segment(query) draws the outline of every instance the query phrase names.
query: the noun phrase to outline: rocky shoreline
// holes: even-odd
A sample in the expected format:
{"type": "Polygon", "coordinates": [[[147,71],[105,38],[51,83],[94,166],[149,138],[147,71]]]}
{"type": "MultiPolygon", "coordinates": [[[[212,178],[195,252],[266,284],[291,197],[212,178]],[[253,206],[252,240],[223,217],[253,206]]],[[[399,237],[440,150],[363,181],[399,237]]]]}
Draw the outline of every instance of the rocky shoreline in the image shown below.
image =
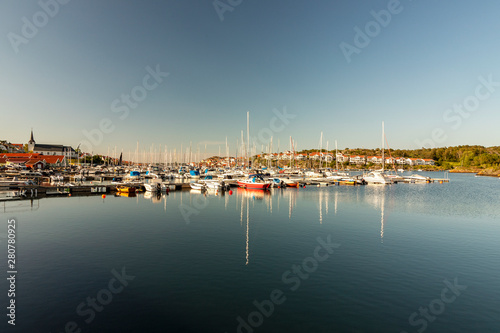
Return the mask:
{"type": "Polygon", "coordinates": [[[458,167],[460,168],[456,168],[449,171],[451,173],[473,173],[479,176],[498,177],[500,177],[500,171],[499,169],[489,168],[485,169],[475,168],[470,168],[458,167]]]}

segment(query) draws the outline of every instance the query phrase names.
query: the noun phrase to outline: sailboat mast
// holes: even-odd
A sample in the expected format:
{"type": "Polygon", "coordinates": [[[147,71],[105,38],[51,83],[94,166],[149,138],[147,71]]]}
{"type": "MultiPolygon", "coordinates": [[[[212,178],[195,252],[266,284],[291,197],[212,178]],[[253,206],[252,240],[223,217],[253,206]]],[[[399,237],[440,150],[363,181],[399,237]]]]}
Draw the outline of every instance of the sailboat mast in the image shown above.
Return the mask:
{"type": "Polygon", "coordinates": [[[382,122],[382,170],[386,169],[385,168],[385,143],[384,136],[385,138],[384,127],[384,122],[382,122]]]}
{"type": "Polygon", "coordinates": [[[327,159],[329,158],[327,158],[329,155],[329,141],[327,140],[326,152],[325,157],[325,167],[328,167],[328,163],[327,159]]]}
{"type": "Polygon", "coordinates": [[[336,163],[336,171],[338,171],[338,151],[337,144],[337,140],[335,140],[335,147],[336,153],[335,157],[336,163]]]}
{"type": "Polygon", "coordinates": [[[245,148],[244,137],[243,130],[241,130],[241,141],[242,143],[240,149],[241,149],[241,153],[242,165],[244,167],[246,155],[245,148]]]}
{"type": "Polygon", "coordinates": [[[248,169],[250,166],[250,149],[249,132],[249,111],[247,111],[247,143],[248,165],[248,169]]]}
{"type": "Polygon", "coordinates": [[[323,132],[321,132],[320,141],[320,150],[319,160],[320,162],[319,167],[321,170],[322,164],[322,144],[323,136],[323,132]]]}

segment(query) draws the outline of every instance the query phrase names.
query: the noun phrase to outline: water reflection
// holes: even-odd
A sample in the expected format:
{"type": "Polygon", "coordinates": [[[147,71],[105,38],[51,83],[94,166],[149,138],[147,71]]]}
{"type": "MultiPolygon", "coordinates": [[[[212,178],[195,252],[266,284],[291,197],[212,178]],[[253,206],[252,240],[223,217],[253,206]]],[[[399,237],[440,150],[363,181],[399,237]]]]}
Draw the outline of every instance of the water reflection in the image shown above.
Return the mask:
{"type": "Polygon", "coordinates": [[[380,211],[380,238],[382,244],[384,240],[384,225],[388,216],[386,213],[386,201],[391,202],[392,187],[384,185],[377,185],[375,186],[370,186],[367,190],[365,194],[365,201],[380,211]]]}
{"type": "Polygon", "coordinates": [[[40,207],[40,199],[34,199],[32,198],[28,200],[11,200],[13,201],[8,200],[4,201],[1,203],[3,207],[2,209],[4,214],[5,213],[17,213],[27,211],[31,211],[38,210],[40,207]]]}
{"type": "Polygon", "coordinates": [[[384,216],[385,202],[385,195],[382,196],[381,207],[381,232],[380,230],[381,243],[383,243],[384,229],[384,222],[385,214],[384,216]]]}
{"type": "MultiPolygon", "coordinates": [[[[331,223],[333,218],[338,215],[344,218],[355,210],[361,209],[360,205],[374,208],[379,212],[378,217],[380,241],[384,243],[386,221],[388,217],[388,210],[393,204],[394,199],[393,186],[382,186],[346,187],[332,186],[330,187],[306,189],[298,188],[275,188],[268,190],[261,190],[234,188],[229,192],[218,192],[220,193],[193,190],[181,191],[173,191],[168,195],[145,192],[147,193],[137,195],[155,204],[163,204],[163,210],[167,211],[167,195],[172,205],[176,207],[186,205],[210,215],[215,216],[219,210],[226,211],[231,207],[235,207],[237,214],[239,213],[240,226],[245,234],[245,262],[248,266],[250,259],[250,234],[252,230],[250,210],[257,211],[264,209],[268,215],[277,218],[288,216],[288,220],[296,219],[302,215],[296,215],[296,211],[307,211],[307,216],[312,216],[315,221],[321,225],[331,223]],[[205,207],[209,207],[207,212],[205,207]]],[[[125,196],[130,196],[130,194],[121,194],[125,196]]]]}
{"type": "Polygon", "coordinates": [[[246,223],[247,221],[246,228],[246,265],[250,264],[249,263],[249,207],[248,202],[249,204],[249,198],[247,197],[247,214],[246,223]]]}
{"type": "Polygon", "coordinates": [[[157,193],[149,192],[145,192],[144,194],[144,198],[147,199],[148,199],[153,203],[161,203],[162,199],[162,193],[158,192],[157,193]]]}
{"type": "Polygon", "coordinates": [[[245,209],[246,207],[246,221],[245,244],[245,258],[246,260],[245,265],[249,265],[250,255],[249,247],[250,245],[249,233],[250,229],[250,214],[249,203],[250,199],[256,199],[263,200],[266,196],[270,197],[269,191],[262,190],[244,189],[238,188],[237,193],[241,198],[240,221],[240,225],[244,224],[243,223],[243,218],[245,209]]]}
{"type": "Polygon", "coordinates": [[[115,194],[115,196],[124,197],[137,197],[137,194],[135,193],[131,193],[119,192],[115,194]]]}
{"type": "Polygon", "coordinates": [[[271,192],[268,190],[249,189],[237,188],[237,194],[243,197],[247,198],[263,200],[264,199],[270,199],[271,192]]]}

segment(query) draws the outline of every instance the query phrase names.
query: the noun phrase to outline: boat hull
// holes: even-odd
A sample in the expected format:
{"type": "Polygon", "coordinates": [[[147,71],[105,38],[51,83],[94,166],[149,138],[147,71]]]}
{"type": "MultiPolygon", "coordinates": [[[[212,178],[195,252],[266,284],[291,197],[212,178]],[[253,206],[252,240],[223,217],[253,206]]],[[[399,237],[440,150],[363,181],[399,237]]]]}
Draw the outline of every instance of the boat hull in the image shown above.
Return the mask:
{"type": "Polygon", "coordinates": [[[267,189],[270,187],[270,183],[258,183],[246,182],[238,181],[238,186],[248,189],[260,189],[262,190],[267,189]]]}
{"type": "Polygon", "coordinates": [[[194,190],[201,190],[205,189],[205,185],[201,183],[190,183],[190,187],[194,190]]]}
{"type": "Polygon", "coordinates": [[[121,193],[134,193],[136,192],[136,188],[135,187],[123,186],[117,186],[117,191],[121,193]]]}

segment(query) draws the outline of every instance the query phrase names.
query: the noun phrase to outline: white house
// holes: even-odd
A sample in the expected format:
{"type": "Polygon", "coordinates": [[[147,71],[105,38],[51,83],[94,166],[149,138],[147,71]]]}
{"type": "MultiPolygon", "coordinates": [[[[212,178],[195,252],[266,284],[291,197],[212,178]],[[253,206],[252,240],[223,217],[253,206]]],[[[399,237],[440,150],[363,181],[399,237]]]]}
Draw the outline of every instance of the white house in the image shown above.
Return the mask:
{"type": "Polygon", "coordinates": [[[318,152],[314,152],[309,154],[309,159],[315,160],[319,160],[321,159],[321,155],[323,155],[318,152]]]}
{"type": "Polygon", "coordinates": [[[296,154],[295,157],[296,160],[305,160],[307,156],[306,154],[296,154]]]}
{"type": "Polygon", "coordinates": [[[396,163],[396,159],[391,157],[387,158],[385,158],[385,163],[388,164],[392,164],[396,163]]]}
{"type": "Polygon", "coordinates": [[[349,162],[352,164],[366,164],[366,156],[362,155],[353,155],[349,157],[349,162]]]}
{"type": "Polygon", "coordinates": [[[324,160],[327,162],[332,162],[334,160],[334,156],[331,154],[328,154],[324,155],[324,160]]]}
{"type": "Polygon", "coordinates": [[[350,160],[349,157],[350,156],[346,156],[341,153],[337,153],[336,155],[336,159],[341,163],[348,162],[350,160]]]}
{"type": "Polygon", "coordinates": [[[405,160],[405,164],[413,166],[416,165],[424,165],[424,161],[423,159],[415,158],[408,158],[405,160]]]}
{"type": "Polygon", "coordinates": [[[368,163],[381,164],[382,162],[382,157],[380,156],[367,156],[366,160],[368,163]]]}

